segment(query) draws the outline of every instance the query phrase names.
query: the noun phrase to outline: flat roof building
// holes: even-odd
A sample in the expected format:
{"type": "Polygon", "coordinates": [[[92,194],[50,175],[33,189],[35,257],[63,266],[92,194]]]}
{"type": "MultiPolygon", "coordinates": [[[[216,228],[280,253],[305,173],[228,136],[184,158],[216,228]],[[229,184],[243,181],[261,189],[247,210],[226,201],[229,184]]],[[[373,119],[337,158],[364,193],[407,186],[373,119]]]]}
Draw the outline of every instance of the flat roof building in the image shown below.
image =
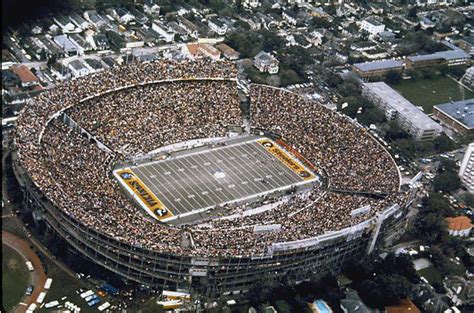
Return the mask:
{"type": "Polygon", "coordinates": [[[474,98],[472,99],[463,100],[461,101],[451,102],[434,106],[434,113],[437,119],[438,119],[443,123],[452,128],[459,133],[466,135],[474,135],[474,98]]]}
{"type": "Polygon", "coordinates": [[[401,72],[404,67],[403,61],[397,60],[382,60],[378,61],[359,63],[353,64],[352,68],[354,72],[355,72],[364,78],[369,77],[381,76],[385,75],[388,71],[394,71],[401,72]]]}
{"type": "Polygon", "coordinates": [[[364,83],[362,86],[362,94],[371,100],[382,109],[389,120],[396,120],[400,125],[403,128],[417,140],[430,140],[440,135],[442,131],[441,126],[430,118],[419,109],[384,82],[376,82],[372,83],[364,83]]]}
{"type": "Polygon", "coordinates": [[[474,193],[474,143],[470,143],[467,148],[460,167],[459,175],[462,181],[468,190],[472,193],[474,193]]]}

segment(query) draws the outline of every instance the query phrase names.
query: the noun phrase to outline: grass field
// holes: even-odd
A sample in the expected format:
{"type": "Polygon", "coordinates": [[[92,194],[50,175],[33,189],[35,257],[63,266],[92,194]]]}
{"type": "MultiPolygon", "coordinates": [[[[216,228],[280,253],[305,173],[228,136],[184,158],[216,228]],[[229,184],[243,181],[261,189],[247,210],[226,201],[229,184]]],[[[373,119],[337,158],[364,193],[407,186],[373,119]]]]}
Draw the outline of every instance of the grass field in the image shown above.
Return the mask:
{"type": "Polygon", "coordinates": [[[25,294],[25,291],[30,279],[28,270],[22,257],[19,255],[12,249],[2,244],[2,301],[4,309],[8,312],[10,310],[16,305],[18,304],[25,294]]]}
{"type": "Polygon", "coordinates": [[[465,99],[474,98],[474,92],[469,91],[458,84],[450,78],[445,76],[436,76],[432,79],[404,80],[397,84],[391,84],[391,87],[398,91],[403,96],[408,100],[417,106],[423,107],[425,113],[430,114],[433,110],[433,106],[451,101],[451,100],[456,101],[465,99]]]}

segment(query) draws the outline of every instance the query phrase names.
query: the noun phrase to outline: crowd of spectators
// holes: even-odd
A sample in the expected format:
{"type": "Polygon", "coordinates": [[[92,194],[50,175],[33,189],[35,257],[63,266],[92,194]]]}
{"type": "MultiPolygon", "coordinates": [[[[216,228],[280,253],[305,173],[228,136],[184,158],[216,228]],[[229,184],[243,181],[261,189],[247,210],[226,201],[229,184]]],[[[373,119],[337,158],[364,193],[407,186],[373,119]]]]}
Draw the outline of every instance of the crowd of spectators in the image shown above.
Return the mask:
{"type": "MultiPolygon", "coordinates": [[[[21,164],[26,169],[34,183],[49,200],[71,218],[90,228],[128,244],[166,253],[210,256],[251,255],[261,253],[273,242],[300,240],[353,226],[374,216],[391,204],[403,201],[404,194],[399,192],[399,178],[395,164],[389,155],[368,133],[345,118],[315,103],[288,92],[264,86],[251,86],[251,126],[280,134],[291,146],[328,175],[329,187],[325,190],[317,187],[303,194],[295,195],[270,209],[251,215],[236,214],[234,218],[217,218],[206,220],[199,224],[174,227],[158,222],[129,200],[110,173],[109,162],[148,153],[159,147],[196,138],[225,136],[227,125],[242,125],[235,79],[237,72],[233,63],[204,61],[188,62],[161,61],[150,63],[135,63],[68,82],[41,96],[25,108],[17,122],[17,133],[15,144],[21,164]],[[111,150],[106,151],[63,123],[59,113],[66,114],[111,150]],[[254,231],[255,226],[280,224],[280,231],[260,233],[254,231]],[[351,212],[366,205],[371,207],[355,217],[351,212]],[[192,236],[192,245],[183,245],[181,237],[192,236]],[[377,198],[369,196],[381,194],[385,197],[377,198]]],[[[245,211],[247,206],[229,209],[232,213],[245,211]]]]}

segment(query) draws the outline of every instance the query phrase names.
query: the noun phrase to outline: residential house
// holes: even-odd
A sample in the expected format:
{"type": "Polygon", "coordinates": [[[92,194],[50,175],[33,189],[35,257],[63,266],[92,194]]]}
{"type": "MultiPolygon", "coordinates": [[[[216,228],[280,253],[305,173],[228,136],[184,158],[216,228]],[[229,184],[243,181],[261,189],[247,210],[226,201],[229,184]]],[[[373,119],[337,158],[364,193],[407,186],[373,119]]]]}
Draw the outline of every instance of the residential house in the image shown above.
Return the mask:
{"type": "Polygon", "coordinates": [[[226,23],[221,20],[222,19],[215,17],[213,17],[208,20],[208,27],[215,33],[221,36],[225,35],[227,31],[228,27],[226,23]]]}
{"type": "Polygon", "coordinates": [[[97,60],[92,58],[88,58],[83,60],[84,61],[84,65],[90,69],[90,72],[96,72],[104,70],[104,68],[99,60],[97,60]]]}
{"type": "Polygon", "coordinates": [[[247,8],[256,8],[261,5],[260,1],[258,0],[243,0],[242,3],[243,6],[247,8]]]}
{"type": "Polygon", "coordinates": [[[225,58],[229,60],[237,60],[239,57],[239,53],[235,50],[226,44],[225,43],[221,43],[217,45],[216,44],[216,48],[220,50],[225,58]]]}
{"type": "Polygon", "coordinates": [[[84,18],[90,22],[96,29],[100,29],[105,26],[108,25],[108,21],[103,17],[93,10],[88,11],[84,12],[84,18]]]}
{"type": "Polygon", "coordinates": [[[78,14],[76,13],[72,13],[69,17],[70,21],[74,24],[79,28],[83,30],[84,30],[90,27],[92,25],[88,22],[78,14]]]}
{"type": "Polygon", "coordinates": [[[175,33],[160,21],[159,20],[155,20],[152,24],[152,26],[151,28],[156,32],[163,38],[165,42],[173,42],[175,37],[175,33]]]}
{"type": "Polygon", "coordinates": [[[178,24],[187,32],[190,37],[197,39],[199,36],[199,28],[193,23],[184,17],[179,17],[178,20],[178,24]]]}
{"type": "Polygon", "coordinates": [[[123,8],[118,8],[113,10],[114,18],[118,19],[116,20],[123,24],[127,24],[131,23],[135,20],[135,16],[134,16],[127,10],[123,8]]]}
{"type": "Polygon", "coordinates": [[[65,51],[66,54],[71,55],[79,55],[79,56],[84,54],[84,49],[77,43],[71,38],[68,37],[70,36],[64,35],[58,35],[53,38],[54,42],[65,51]]]}
{"type": "Polygon", "coordinates": [[[55,16],[53,19],[55,22],[64,33],[68,33],[73,32],[76,30],[76,26],[66,17],[61,15],[59,16],[55,16]]]}
{"type": "Polygon", "coordinates": [[[70,78],[72,73],[71,72],[70,68],[60,63],[54,63],[50,68],[50,70],[53,76],[62,81],[63,80],[68,79],[70,78]]]}
{"type": "Polygon", "coordinates": [[[410,293],[410,297],[414,302],[418,304],[420,309],[422,309],[426,312],[439,313],[445,313],[449,306],[449,299],[446,295],[437,293],[432,286],[428,283],[419,283],[414,285],[410,293]]]}
{"type": "Polygon", "coordinates": [[[108,40],[106,35],[104,34],[99,33],[99,34],[93,36],[93,41],[94,39],[95,45],[97,50],[106,50],[110,49],[110,44],[108,40]]]}
{"type": "Polygon", "coordinates": [[[160,7],[156,2],[155,0],[144,0],[143,6],[144,10],[144,12],[150,15],[159,15],[160,11],[160,7]]]}
{"type": "Polygon", "coordinates": [[[90,74],[90,71],[81,61],[77,60],[73,60],[68,64],[68,68],[71,70],[71,74],[75,77],[81,77],[90,74]]]}
{"type": "Polygon", "coordinates": [[[451,217],[445,218],[449,235],[453,236],[462,237],[468,237],[473,227],[473,226],[469,217],[465,216],[459,216],[457,217],[451,217]]]}
{"type": "Polygon", "coordinates": [[[382,23],[372,18],[367,18],[361,22],[361,29],[368,32],[371,36],[374,36],[384,31],[386,26],[382,23]]]}
{"type": "Polygon", "coordinates": [[[279,69],[279,62],[274,56],[269,53],[262,51],[261,51],[254,57],[253,64],[260,72],[267,72],[270,74],[274,74],[278,73],[279,69]]]}
{"type": "Polygon", "coordinates": [[[14,65],[11,67],[11,71],[17,75],[21,83],[21,87],[25,87],[23,88],[38,86],[40,83],[39,79],[35,75],[26,65],[14,65]]]}

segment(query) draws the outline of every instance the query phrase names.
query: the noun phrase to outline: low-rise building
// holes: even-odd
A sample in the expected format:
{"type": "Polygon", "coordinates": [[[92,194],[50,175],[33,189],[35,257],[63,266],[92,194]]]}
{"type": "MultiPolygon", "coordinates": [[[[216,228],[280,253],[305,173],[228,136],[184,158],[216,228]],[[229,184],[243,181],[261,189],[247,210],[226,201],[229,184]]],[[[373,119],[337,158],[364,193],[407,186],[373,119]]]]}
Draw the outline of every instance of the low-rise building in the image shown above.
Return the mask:
{"type": "Polygon", "coordinates": [[[470,87],[474,87],[474,66],[472,66],[467,69],[465,74],[463,78],[463,82],[466,84],[472,86],[470,87]]]}
{"type": "Polygon", "coordinates": [[[470,143],[472,144],[469,144],[464,155],[463,159],[461,163],[459,174],[461,180],[468,190],[472,193],[474,193],[474,143],[470,143]]]}
{"type": "Polygon", "coordinates": [[[282,14],[283,19],[289,24],[292,25],[297,25],[297,18],[296,14],[290,11],[283,11],[282,14]]]}
{"type": "Polygon", "coordinates": [[[451,102],[434,106],[434,113],[435,117],[439,120],[445,125],[453,129],[457,132],[464,135],[474,135],[474,98],[466,100],[451,102]]]}
{"type": "Polygon", "coordinates": [[[151,15],[159,15],[160,10],[160,6],[157,4],[155,0],[144,0],[143,4],[144,12],[151,15]]]}
{"type": "Polygon", "coordinates": [[[267,72],[270,74],[274,74],[278,73],[279,69],[279,62],[274,56],[269,53],[262,51],[261,51],[254,57],[253,64],[260,72],[267,72]]]}
{"type": "Polygon", "coordinates": [[[20,80],[22,88],[23,87],[31,87],[38,86],[40,82],[39,81],[38,77],[36,77],[34,73],[25,65],[13,65],[11,68],[12,72],[16,74],[20,80]]]}
{"type": "Polygon", "coordinates": [[[371,36],[374,36],[384,31],[386,26],[382,23],[372,18],[367,18],[361,22],[361,29],[368,32],[371,36]]]}
{"type": "Polygon", "coordinates": [[[243,6],[247,8],[258,8],[256,7],[260,6],[260,1],[258,0],[243,0],[242,3],[243,6]]]}
{"type": "Polygon", "coordinates": [[[77,43],[71,38],[65,35],[58,35],[53,38],[54,42],[64,50],[66,54],[71,55],[83,55],[84,53],[84,49],[77,43]]]}
{"type": "Polygon", "coordinates": [[[472,56],[474,55],[474,36],[465,36],[460,39],[458,44],[460,48],[464,50],[464,51],[472,56]]]}
{"type": "Polygon", "coordinates": [[[221,19],[214,17],[213,17],[208,20],[208,25],[211,30],[221,36],[225,35],[227,31],[227,24],[222,21],[221,19]]]}
{"type": "Polygon", "coordinates": [[[429,54],[410,56],[406,57],[406,68],[418,68],[438,65],[442,64],[446,64],[449,66],[465,65],[470,63],[470,55],[460,49],[452,50],[437,52],[429,54]]]}
{"type": "Polygon", "coordinates": [[[175,33],[161,22],[157,20],[152,23],[152,29],[156,32],[163,38],[165,42],[173,42],[175,37],[175,33]]]}
{"type": "Polygon", "coordinates": [[[74,12],[69,15],[69,20],[79,28],[83,30],[84,30],[90,27],[91,26],[90,23],[83,18],[78,14],[74,12]]]}
{"type": "Polygon", "coordinates": [[[239,53],[235,50],[226,44],[225,43],[221,43],[217,45],[216,44],[216,48],[220,50],[225,58],[229,60],[237,60],[239,57],[239,53]]]}
{"type": "Polygon", "coordinates": [[[456,217],[449,217],[445,219],[447,224],[448,233],[452,236],[465,237],[469,236],[471,230],[473,226],[470,219],[466,216],[460,216],[456,217]]]}
{"type": "Polygon", "coordinates": [[[77,60],[73,60],[68,64],[68,68],[71,70],[71,74],[75,77],[81,77],[90,74],[90,71],[81,61],[77,60]]]}
{"type": "Polygon", "coordinates": [[[434,121],[419,109],[384,82],[375,82],[373,83],[364,83],[362,86],[362,94],[369,99],[376,105],[383,110],[387,119],[397,121],[397,123],[417,140],[429,140],[433,139],[441,134],[442,130],[441,126],[434,121]]]}
{"type": "Polygon", "coordinates": [[[363,78],[382,76],[386,74],[390,71],[402,72],[404,68],[404,63],[400,60],[382,60],[378,61],[360,63],[357,63],[352,66],[353,71],[363,78]]]}

